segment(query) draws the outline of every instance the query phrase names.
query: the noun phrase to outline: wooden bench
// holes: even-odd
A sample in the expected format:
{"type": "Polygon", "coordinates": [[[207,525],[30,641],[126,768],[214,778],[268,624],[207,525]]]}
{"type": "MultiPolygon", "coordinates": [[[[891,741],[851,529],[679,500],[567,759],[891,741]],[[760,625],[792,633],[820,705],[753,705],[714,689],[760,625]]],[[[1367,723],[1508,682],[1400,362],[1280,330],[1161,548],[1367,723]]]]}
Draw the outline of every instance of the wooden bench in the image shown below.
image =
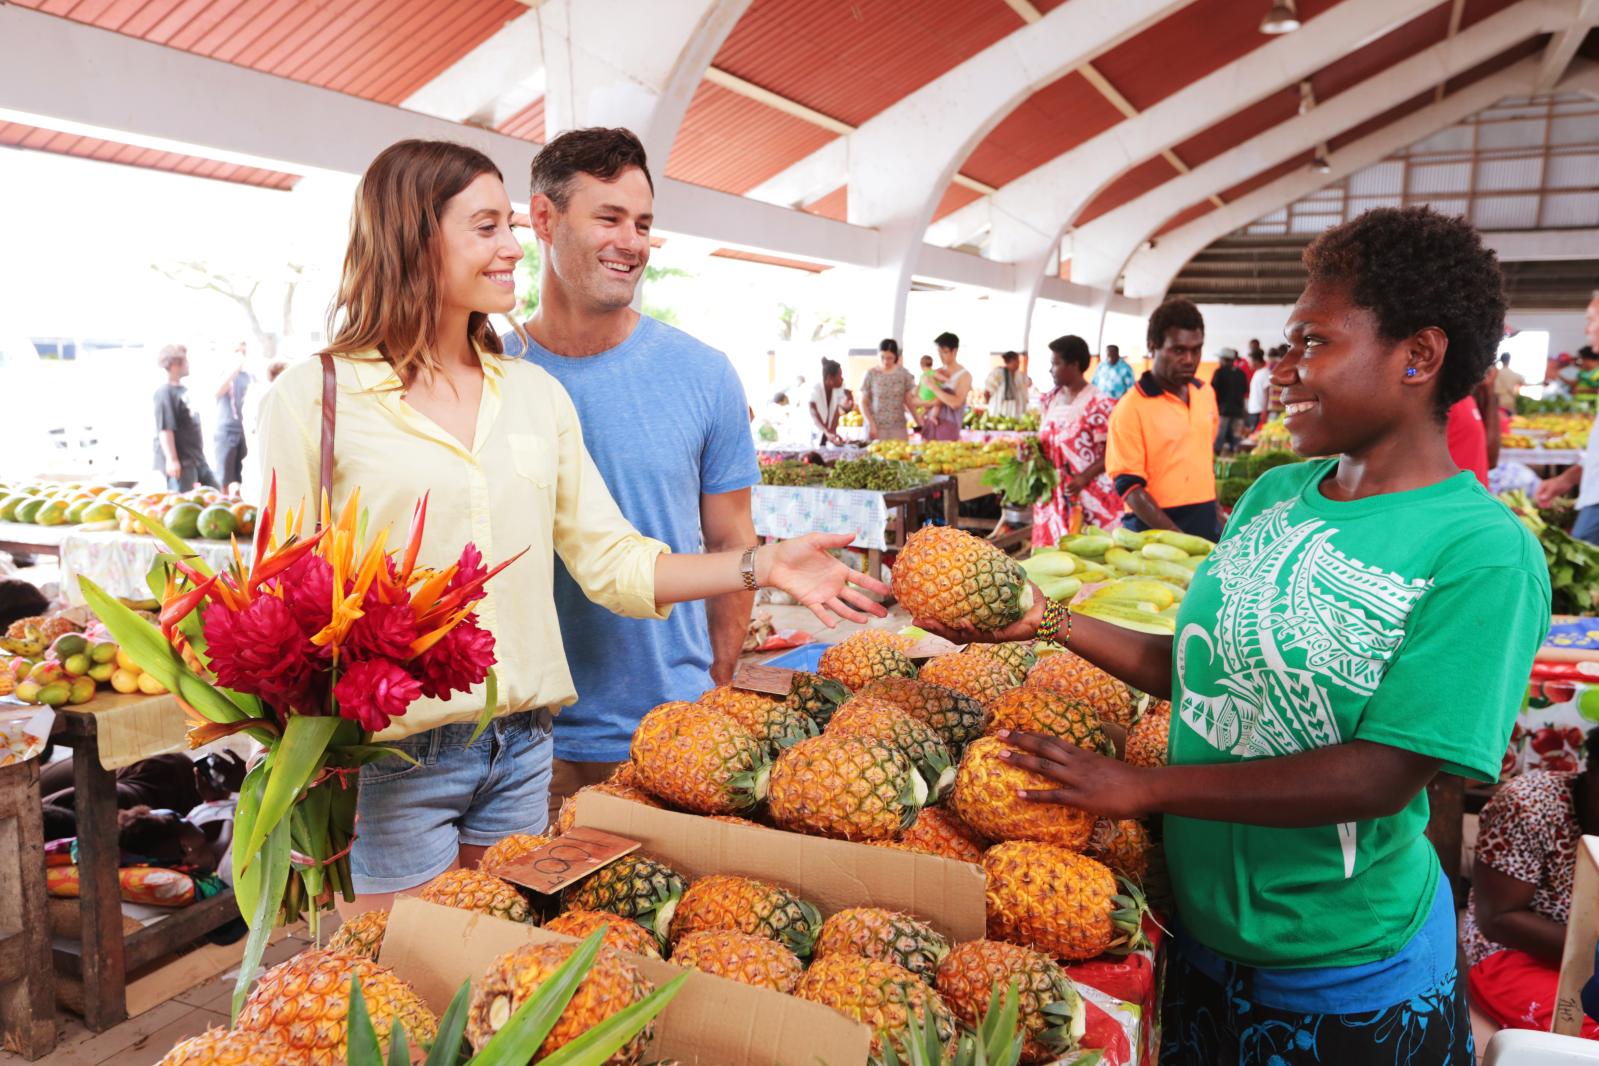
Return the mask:
{"type": "Polygon", "coordinates": [[[57,1043],[49,919],[47,915],[43,836],[40,812],[39,769],[37,758],[0,768],[0,1025],[4,1046],[31,1061],[47,1055],[57,1043]]]}

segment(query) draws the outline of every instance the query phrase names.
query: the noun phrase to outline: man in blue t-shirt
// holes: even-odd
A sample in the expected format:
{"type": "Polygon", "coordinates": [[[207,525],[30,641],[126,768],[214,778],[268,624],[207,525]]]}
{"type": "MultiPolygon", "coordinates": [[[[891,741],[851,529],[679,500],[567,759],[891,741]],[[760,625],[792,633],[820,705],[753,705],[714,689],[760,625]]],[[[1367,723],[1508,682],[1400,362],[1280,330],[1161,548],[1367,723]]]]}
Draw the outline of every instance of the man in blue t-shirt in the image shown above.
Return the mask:
{"type": "MultiPolygon", "coordinates": [[[[584,129],[564,133],[542,148],[532,166],[529,216],[543,253],[540,304],[526,327],[531,340],[521,354],[552,374],[568,390],[579,414],[586,446],[623,513],[640,531],[682,552],[737,550],[757,544],[750,505],[751,487],[760,482],[743,388],[727,357],[677,329],[640,314],[631,306],[650,254],[653,190],[642,143],[626,129],[584,129]]],[[[562,800],[584,785],[603,780],[628,755],[631,736],[642,716],[661,702],[696,699],[709,685],[730,680],[748,628],[753,592],[677,605],[666,622],[622,618],[588,601],[557,561],[556,602],[578,702],[558,715],[554,729],[555,759],[550,788],[552,819],[562,800]]]]}

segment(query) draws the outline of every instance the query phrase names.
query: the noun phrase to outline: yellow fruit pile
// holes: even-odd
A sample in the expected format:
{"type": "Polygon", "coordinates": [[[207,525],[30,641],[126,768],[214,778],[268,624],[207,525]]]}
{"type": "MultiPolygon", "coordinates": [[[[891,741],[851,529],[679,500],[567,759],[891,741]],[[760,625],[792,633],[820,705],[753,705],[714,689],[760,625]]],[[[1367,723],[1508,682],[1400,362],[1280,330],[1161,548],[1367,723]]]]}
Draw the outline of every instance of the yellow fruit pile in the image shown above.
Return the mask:
{"type": "Polygon", "coordinates": [[[932,473],[945,475],[995,465],[1003,458],[1015,452],[1017,445],[1012,441],[994,441],[983,443],[972,441],[920,441],[873,441],[869,446],[870,453],[885,459],[916,463],[925,467],[932,473]]]}

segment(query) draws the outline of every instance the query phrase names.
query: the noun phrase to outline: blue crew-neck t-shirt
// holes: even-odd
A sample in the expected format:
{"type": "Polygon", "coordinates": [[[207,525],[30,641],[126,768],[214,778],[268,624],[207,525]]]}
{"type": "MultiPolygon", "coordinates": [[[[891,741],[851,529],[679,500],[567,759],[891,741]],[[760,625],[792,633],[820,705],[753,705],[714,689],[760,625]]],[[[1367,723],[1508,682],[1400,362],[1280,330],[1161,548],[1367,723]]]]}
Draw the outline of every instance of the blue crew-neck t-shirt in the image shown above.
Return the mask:
{"type": "MultiPolygon", "coordinates": [[[[568,391],[577,409],[586,446],[623,514],[645,535],[666,542],[674,552],[701,552],[700,497],[750,488],[760,482],[743,387],[728,358],[688,334],[643,315],[630,336],[620,346],[589,357],[560,357],[532,341],[521,355],[552,374],[568,391]]],[[[579,701],[559,714],[554,731],[556,757],[571,761],[619,761],[628,758],[630,739],[641,717],[660,702],[696,699],[710,684],[711,644],[703,602],[679,603],[666,621],[622,618],[589,601],[557,559],[555,593],[560,626],[579,701]]],[[[520,347],[514,334],[506,338],[509,351],[520,347]]]]}

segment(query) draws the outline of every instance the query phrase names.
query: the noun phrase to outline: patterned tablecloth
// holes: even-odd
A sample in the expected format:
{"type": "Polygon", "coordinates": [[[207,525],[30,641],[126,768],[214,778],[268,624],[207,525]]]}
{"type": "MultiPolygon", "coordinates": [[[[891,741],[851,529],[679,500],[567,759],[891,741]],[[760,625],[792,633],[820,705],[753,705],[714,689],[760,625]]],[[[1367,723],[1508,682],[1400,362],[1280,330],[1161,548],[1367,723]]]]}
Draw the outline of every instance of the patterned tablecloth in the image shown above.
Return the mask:
{"type": "Polygon", "coordinates": [[[1584,767],[1583,743],[1587,732],[1599,723],[1599,684],[1576,681],[1535,681],[1529,685],[1528,695],[1515,725],[1501,769],[1502,778],[1533,770],[1573,771],[1584,767]]]}
{"type": "Polygon", "coordinates": [[[58,708],[57,715],[89,715],[95,718],[98,751],[102,768],[116,770],[153,756],[188,751],[187,733],[192,723],[173,695],[121,694],[101,690],[88,704],[58,708]]]}
{"type": "Polygon", "coordinates": [[[889,510],[882,493],[872,491],[762,485],[753,487],[752,510],[756,531],[761,537],[791,538],[811,532],[856,534],[855,548],[887,549],[887,523],[889,510]]]}
{"type": "MultiPolygon", "coordinates": [[[[86,575],[113,595],[142,599],[151,595],[146,577],[157,556],[166,550],[164,544],[152,537],[110,532],[85,533],[72,531],[62,539],[60,560],[63,593],[75,604],[83,603],[77,580],[78,575],[86,575]]],[[[228,542],[199,540],[191,543],[211,567],[220,569],[232,563],[232,549],[228,542]]],[[[247,566],[252,561],[253,547],[241,542],[240,549],[247,566]]]]}

